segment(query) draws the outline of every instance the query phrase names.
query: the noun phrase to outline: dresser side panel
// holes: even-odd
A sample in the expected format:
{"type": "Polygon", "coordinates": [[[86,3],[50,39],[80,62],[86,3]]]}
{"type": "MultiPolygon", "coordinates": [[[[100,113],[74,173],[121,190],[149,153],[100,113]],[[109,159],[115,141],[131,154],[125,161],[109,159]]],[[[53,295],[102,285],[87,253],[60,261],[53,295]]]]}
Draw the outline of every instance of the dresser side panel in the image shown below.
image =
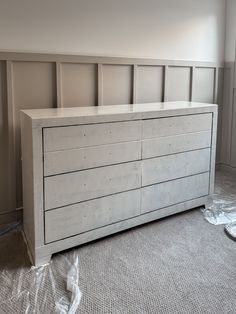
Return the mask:
{"type": "Polygon", "coordinates": [[[216,154],[216,149],[217,133],[217,129],[218,113],[218,109],[217,109],[212,112],[212,135],[211,152],[210,171],[210,180],[209,193],[210,195],[214,193],[215,177],[215,172],[216,154]]]}
{"type": "Polygon", "coordinates": [[[35,227],[35,247],[40,246],[44,244],[44,194],[43,171],[43,134],[42,136],[43,129],[39,127],[40,128],[33,128],[32,132],[33,136],[33,163],[34,183],[33,181],[34,189],[34,205],[35,227]]]}
{"type": "Polygon", "coordinates": [[[23,184],[23,211],[24,229],[24,233],[32,255],[34,259],[35,253],[35,247],[44,245],[44,222],[43,199],[43,171],[42,138],[42,128],[32,128],[32,120],[22,112],[21,117],[21,128],[22,150],[22,162],[23,184]]]}
{"type": "Polygon", "coordinates": [[[29,247],[32,254],[33,254],[35,245],[35,229],[34,208],[34,201],[33,180],[34,182],[33,173],[33,148],[32,150],[33,143],[32,134],[31,119],[25,115],[21,113],[21,136],[22,166],[23,188],[23,227],[25,236],[29,247]]]}

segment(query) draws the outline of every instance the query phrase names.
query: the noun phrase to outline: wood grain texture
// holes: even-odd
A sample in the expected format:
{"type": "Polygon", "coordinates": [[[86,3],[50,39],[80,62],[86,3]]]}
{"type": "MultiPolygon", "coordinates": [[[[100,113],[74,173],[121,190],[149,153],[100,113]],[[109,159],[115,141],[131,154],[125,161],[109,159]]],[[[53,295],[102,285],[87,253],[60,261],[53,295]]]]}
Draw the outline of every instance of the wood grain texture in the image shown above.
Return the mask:
{"type": "Polygon", "coordinates": [[[41,257],[43,257],[76,246],[113,234],[117,232],[131,228],[142,224],[162,218],[171,215],[204,205],[208,199],[205,197],[201,197],[196,199],[171,206],[134,217],[129,219],[125,220],[109,225],[99,228],[77,235],[36,248],[36,255],[35,264],[40,267],[41,257]]]}
{"type": "Polygon", "coordinates": [[[212,116],[211,114],[202,114],[198,115],[192,115],[176,117],[170,117],[158,120],[154,119],[148,119],[143,121],[142,138],[146,139],[150,138],[166,136],[174,135],[183,134],[202,131],[211,130],[212,116]]]}
{"type": "Polygon", "coordinates": [[[142,141],[142,159],[156,157],[166,155],[179,153],[181,152],[195,150],[210,147],[211,145],[211,131],[204,131],[202,132],[198,132],[178,135],[168,136],[156,138],[148,139],[142,141]]]}
{"type": "Polygon", "coordinates": [[[98,124],[94,124],[78,126],[73,126],[52,128],[48,128],[44,129],[44,148],[45,152],[55,151],[59,150],[72,149],[83,147],[89,147],[89,146],[106,144],[122,142],[127,141],[134,141],[140,139],[141,129],[141,121],[129,121],[125,122],[109,123],[98,124]]]}
{"type": "Polygon", "coordinates": [[[141,212],[144,213],[166,207],[186,201],[208,195],[209,191],[209,172],[205,172],[207,173],[200,174],[179,179],[158,184],[142,188],[142,197],[141,212]]]}
{"type": "Polygon", "coordinates": [[[142,186],[144,186],[166,181],[187,176],[204,172],[208,172],[210,169],[210,164],[211,150],[208,148],[199,150],[171,155],[154,158],[142,160],[142,186]]]}
{"type": "Polygon", "coordinates": [[[214,193],[215,172],[216,153],[216,149],[217,133],[218,115],[218,110],[217,112],[213,112],[212,117],[212,137],[211,150],[210,169],[210,176],[209,189],[209,193],[212,194],[214,193]]]}
{"type": "Polygon", "coordinates": [[[30,119],[23,114],[21,117],[21,134],[22,160],[23,174],[22,172],[23,186],[23,197],[24,207],[23,226],[25,235],[27,239],[27,243],[33,256],[34,254],[34,249],[36,245],[35,240],[35,231],[34,208],[34,176],[35,174],[33,170],[33,138],[30,119]]]}
{"type": "Polygon", "coordinates": [[[140,162],[131,162],[117,165],[98,168],[65,174],[45,178],[45,208],[46,210],[71,204],[107,195],[129,190],[139,188],[141,187],[141,166],[140,162]]]}
{"type": "Polygon", "coordinates": [[[46,243],[54,241],[94,229],[102,227],[123,220],[140,215],[140,190],[135,190],[104,197],[89,201],[45,212],[45,239],[46,243]]]}
{"type": "Polygon", "coordinates": [[[62,173],[92,168],[115,164],[132,161],[139,160],[141,159],[141,141],[134,141],[132,142],[127,142],[114,144],[95,146],[77,149],[57,151],[55,152],[49,152],[44,154],[44,175],[47,176],[62,173]]]}
{"type": "Polygon", "coordinates": [[[35,258],[35,248],[44,245],[44,219],[43,196],[43,163],[42,156],[43,152],[42,147],[42,128],[33,129],[30,118],[22,114],[21,119],[22,141],[21,140],[22,150],[23,181],[23,190],[24,212],[23,221],[24,231],[31,254],[35,258]]]}

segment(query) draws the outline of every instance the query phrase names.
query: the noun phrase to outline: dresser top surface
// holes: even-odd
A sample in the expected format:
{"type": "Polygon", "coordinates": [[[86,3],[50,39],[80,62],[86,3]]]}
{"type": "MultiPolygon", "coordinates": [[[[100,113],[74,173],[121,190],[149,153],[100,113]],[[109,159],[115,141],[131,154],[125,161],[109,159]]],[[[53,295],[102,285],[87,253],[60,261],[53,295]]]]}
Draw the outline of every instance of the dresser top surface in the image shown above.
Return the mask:
{"type": "Polygon", "coordinates": [[[86,123],[107,122],[105,121],[120,119],[137,119],[154,118],[179,115],[213,112],[217,111],[217,105],[213,104],[193,102],[177,101],[173,102],[148,103],[124,105],[100,106],[82,107],[62,108],[34,109],[22,110],[23,114],[29,117],[33,120],[33,125],[45,127],[50,126],[50,121],[54,125],[60,124],[62,122],[74,123],[76,122],[81,123],[82,119],[86,123]]]}
{"type": "Polygon", "coordinates": [[[149,103],[135,104],[123,105],[101,106],[80,107],[64,108],[33,109],[23,110],[24,114],[25,113],[33,119],[38,119],[62,117],[90,116],[93,115],[102,115],[130,113],[142,112],[155,111],[165,111],[182,109],[207,108],[216,107],[215,104],[193,102],[175,101],[177,102],[169,102],[149,103]]]}

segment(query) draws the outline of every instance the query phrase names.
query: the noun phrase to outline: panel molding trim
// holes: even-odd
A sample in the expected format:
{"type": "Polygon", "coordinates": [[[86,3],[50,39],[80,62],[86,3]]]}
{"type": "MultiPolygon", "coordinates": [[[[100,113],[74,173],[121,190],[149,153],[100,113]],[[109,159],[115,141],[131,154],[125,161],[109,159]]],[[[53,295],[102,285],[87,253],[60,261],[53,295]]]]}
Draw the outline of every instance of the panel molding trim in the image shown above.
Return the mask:
{"type": "Polygon", "coordinates": [[[0,177],[0,185],[8,183],[7,201],[0,200],[0,214],[14,210],[22,205],[21,192],[21,163],[19,117],[20,109],[84,106],[99,106],[111,104],[157,102],[172,100],[184,100],[195,101],[199,99],[205,102],[217,102],[221,89],[218,83],[220,74],[224,68],[224,63],[190,61],[116,57],[54,54],[11,52],[0,51],[0,60],[4,67],[0,68],[0,79],[2,69],[6,67],[6,82],[2,85],[6,86],[7,101],[0,104],[8,112],[7,125],[8,141],[7,146],[3,143],[3,149],[8,152],[8,164],[2,165],[6,170],[8,178],[0,177]],[[199,81],[204,80],[203,88],[199,81]]]}
{"type": "Polygon", "coordinates": [[[83,55],[55,54],[37,53],[15,52],[10,51],[8,52],[4,51],[0,51],[0,60],[4,61],[21,61],[44,62],[60,62],[83,63],[94,63],[115,64],[119,64],[130,65],[134,64],[145,65],[158,65],[181,66],[190,66],[188,65],[203,67],[223,67],[225,62],[211,62],[179,60],[158,59],[146,58],[139,58],[119,57],[99,56],[83,55]]]}

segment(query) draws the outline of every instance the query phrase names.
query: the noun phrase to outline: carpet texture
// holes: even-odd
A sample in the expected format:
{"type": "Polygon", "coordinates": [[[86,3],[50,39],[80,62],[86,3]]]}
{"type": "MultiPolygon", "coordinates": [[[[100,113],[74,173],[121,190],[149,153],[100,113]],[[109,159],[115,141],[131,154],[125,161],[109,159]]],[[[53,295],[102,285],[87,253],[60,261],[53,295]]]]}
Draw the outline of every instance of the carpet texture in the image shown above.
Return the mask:
{"type": "MultiPolygon", "coordinates": [[[[169,217],[90,243],[54,256],[50,265],[36,269],[30,267],[25,246],[19,230],[0,237],[0,313],[56,313],[62,305],[66,311],[70,305],[70,293],[66,291],[66,275],[75,258],[79,255],[79,284],[82,295],[81,303],[76,313],[87,314],[136,314],[207,313],[215,314],[236,313],[236,243],[227,237],[223,230],[223,226],[213,226],[205,221],[199,209],[190,211],[169,217]]],[[[217,190],[223,190],[225,194],[234,192],[236,198],[236,190],[235,179],[226,174],[218,173],[217,178],[217,190]],[[224,187],[225,180],[233,183],[224,187]]]]}

